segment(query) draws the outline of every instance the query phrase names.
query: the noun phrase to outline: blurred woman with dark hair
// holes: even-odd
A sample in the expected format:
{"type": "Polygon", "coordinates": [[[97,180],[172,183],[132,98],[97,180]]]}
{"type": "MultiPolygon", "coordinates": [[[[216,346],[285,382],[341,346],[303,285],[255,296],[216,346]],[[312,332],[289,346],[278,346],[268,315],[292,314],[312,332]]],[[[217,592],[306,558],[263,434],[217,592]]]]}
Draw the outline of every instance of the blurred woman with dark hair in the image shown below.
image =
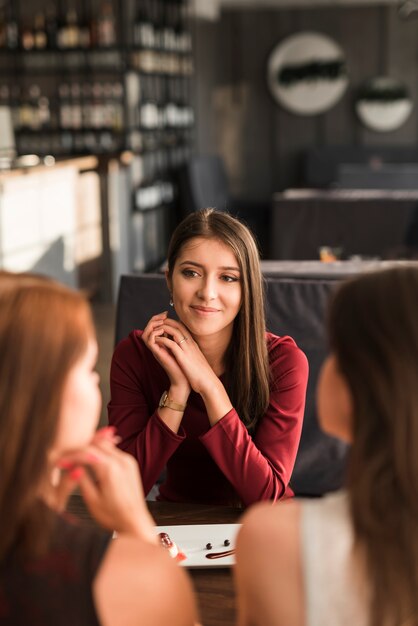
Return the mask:
{"type": "Polygon", "coordinates": [[[319,418],[324,431],[352,443],[347,479],[347,490],[316,500],[302,500],[272,507],[256,506],[246,515],[238,538],[236,575],[240,626],[417,626],[418,620],[418,267],[405,266],[360,276],[342,285],[332,300],[329,317],[330,355],[322,367],[317,394],[319,418]]]}

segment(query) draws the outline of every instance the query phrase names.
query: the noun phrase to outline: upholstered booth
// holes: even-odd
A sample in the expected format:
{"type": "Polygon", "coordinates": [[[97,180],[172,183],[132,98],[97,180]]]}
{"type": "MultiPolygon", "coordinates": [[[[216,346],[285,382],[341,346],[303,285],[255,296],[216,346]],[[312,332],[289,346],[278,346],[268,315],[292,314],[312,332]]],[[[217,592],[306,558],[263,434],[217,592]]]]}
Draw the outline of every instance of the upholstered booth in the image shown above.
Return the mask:
{"type": "MultiPolygon", "coordinates": [[[[307,355],[310,366],[310,373],[302,438],[292,481],[292,486],[297,494],[318,495],[338,488],[342,484],[347,448],[343,443],[322,433],[318,426],[315,407],[315,388],[319,369],[327,351],[324,327],[324,318],[327,299],[340,275],[332,274],[327,278],[286,278],[274,276],[274,269],[269,264],[267,274],[271,274],[266,277],[266,304],[268,329],[277,334],[288,334],[294,338],[307,355]]],[[[161,274],[144,274],[140,275],[122,276],[119,291],[116,330],[116,342],[127,336],[133,328],[143,328],[152,315],[169,308],[165,277],[161,274]]]]}
{"type": "Polygon", "coordinates": [[[418,191],[342,190],[329,191],[315,190],[296,190],[274,195],[270,234],[270,259],[305,260],[319,258],[319,251],[322,246],[340,248],[344,260],[354,256],[388,258],[394,257],[394,251],[406,246],[411,248],[413,238],[413,223],[418,211],[418,191]]]}
{"type": "Polygon", "coordinates": [[[417,173],[418,169],[418,149],[413,146],[387,146],[334,145],[336,146],[315,146],[306,151],[303,160],[303,184],[307,187],[326,188],[333,187],[347,188],[388,189],[418,189],[417,173]]]}
{"type": "Polygon", "coordinates": [[[269,258],[295,260],[318,259],[320,246],[340,248],[343,259],[353,256],[389,258],[415,258],[418,254],[418,150],[413,147],[316,146],[307,151],[304,157],[303,189],[291,189],[275,194],[272,202],[269,253],[269,258]]]}

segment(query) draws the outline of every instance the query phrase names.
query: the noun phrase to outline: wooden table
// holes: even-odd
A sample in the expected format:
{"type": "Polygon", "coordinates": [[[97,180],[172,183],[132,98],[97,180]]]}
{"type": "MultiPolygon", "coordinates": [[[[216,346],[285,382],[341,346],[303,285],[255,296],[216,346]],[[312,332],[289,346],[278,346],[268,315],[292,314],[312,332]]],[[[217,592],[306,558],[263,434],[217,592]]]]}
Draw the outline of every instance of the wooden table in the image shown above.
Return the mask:
{"type": "MultiPolygon", "coordinates": [[[[204,569],[188,569],[196,594],[198,603],[201,622],[204,626],[233,626],[235,622],[235,602],[232,568],[208,568],[204,569]]],[[[230,507],[159,502],[147,502],[151,513],[157,525],[198,524],[223,523],[236,523],[242,513],[241,509],[230,507]]],[[[88,522],[94,524],[87,512],[80,495],[73,495],[70,500],[68,510],[77,516],[82,518],[88,522]]]]}

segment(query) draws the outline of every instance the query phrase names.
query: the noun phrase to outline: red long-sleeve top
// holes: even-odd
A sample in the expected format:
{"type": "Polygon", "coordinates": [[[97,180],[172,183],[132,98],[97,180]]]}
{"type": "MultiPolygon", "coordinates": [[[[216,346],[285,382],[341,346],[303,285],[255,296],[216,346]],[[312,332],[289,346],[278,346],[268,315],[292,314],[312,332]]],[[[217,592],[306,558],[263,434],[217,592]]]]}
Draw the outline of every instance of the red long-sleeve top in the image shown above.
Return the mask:
{"type": "Polygon", "coordinates": [[[161,395],[170,385],[168,376],[141,339],[142,331],[136,330],[118,344],[112,359],[110,380],[111,386],[111,400],[108,406],[110,424],[115,426],[121,439],[120,447],[138,459],[145,493],[149,492],[166,466],[166,479],[160,486],[160,500],[224,504],[241,502],[246,506],[261,500],[275,500],[292,494],[289,484],[301,435],[308,373],[307,359],[291,337],[266,334],[271,374],[269,407],[258,423],[255,434],[252,438],[233,408],[211,428],[205,406],[200,394],[191,391],[178,434],[174,433],[159,417],[158,406],[161,395]]]}

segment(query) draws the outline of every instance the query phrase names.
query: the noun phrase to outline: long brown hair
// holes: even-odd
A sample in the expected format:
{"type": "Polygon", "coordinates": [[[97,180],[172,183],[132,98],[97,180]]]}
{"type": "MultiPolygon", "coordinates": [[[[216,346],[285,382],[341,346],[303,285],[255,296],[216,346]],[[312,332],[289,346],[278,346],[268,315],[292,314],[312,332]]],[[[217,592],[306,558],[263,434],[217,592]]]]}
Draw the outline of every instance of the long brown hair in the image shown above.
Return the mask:
{"type": "Polygon", "coordinates": [[[372,594],[371,626],[418,626],[418,267],[403,266],[362,276],[346,283],[338,290],[331,305],[329,322],[331,347],[336,357],[338,365],[350,388],[353,400],[353,441],[348,470],[348,483],[351,511],[357,543],[366,559],[372,594]]]}
{"type": "Polygon", "coordinates": [[[233,336],[225,357],[226,375],[225,373],[226,386],[232,402],[245,425],[251,432],[268,406],[269,398],[269,372],[266,336],[263,283],[257,246],[251,233],[245,225],[229,214],[208,208],[192,213],[181,222],[173,233],[168,250],[168,275],[171,280],[175,263],[184,245],[190,240],[197,237],[217,240],[228,246],[235,254],[241,272],[242,304],[234,323],[233,336]]]}
{"type": "Polygon", "coordinates": [[[51,516],[39,500],[40,487],[48,478],[48,453],[55,439],[60,412],[63,387],[70,369],[87,348],[89,338],[94,334],[89,306],[82,295],[52,281],[39,278],[1,273],[0,278],[0,454],[1,462],[0,487],[0,559],[12,546],[30,552],[45,548],[51,516]]]}

